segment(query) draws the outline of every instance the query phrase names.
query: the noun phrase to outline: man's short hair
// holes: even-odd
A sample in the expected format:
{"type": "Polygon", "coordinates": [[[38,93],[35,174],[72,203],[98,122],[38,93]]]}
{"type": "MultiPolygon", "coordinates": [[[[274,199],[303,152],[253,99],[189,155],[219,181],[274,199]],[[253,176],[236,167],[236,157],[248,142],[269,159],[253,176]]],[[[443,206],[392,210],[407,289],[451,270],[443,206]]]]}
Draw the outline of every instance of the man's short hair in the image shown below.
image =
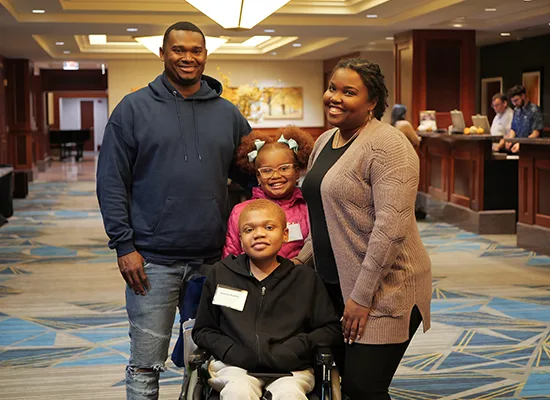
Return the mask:
{"type": "Polygon", "coordinates": [[[508,98],[511,99],[516,96],[520,96],[526,93],[526,91],[524,87],[520,85],[514,85],[508,92],[508,98]]]}
{"type": "Polygon", "coordinates": [[[175,23],[166,29],[163,39],[163,49],[165,48],[170,32],[174,30],[186,31],[190,31],[200,33],[203,38],[204,41],[206,45],[206,42],[205,37],[201,29],[194,24],[190,22],[186,21],[181,21],[175,23]]]}
{"type": "Polygon", "coordinates": [[[240,215],[238,224],[240,232],[244,217],[247,213],[251,211],[264,210],[268,211],[273,214],[273,217],[278,219],[281,224],[282,229],[286,229],[287,221],[286,214],[282,208],[274,202],[266,199],[257,199],[253,200],[245,206],[240,215]]]}
{"type": "Polygon", "coordinates": [[[505,94],[501,93],[496,93],[498,94],[493,95],[492,100],[492,102],[498,99],[499,99],[503,102],[508,102],[508,98],[505,94]]]}

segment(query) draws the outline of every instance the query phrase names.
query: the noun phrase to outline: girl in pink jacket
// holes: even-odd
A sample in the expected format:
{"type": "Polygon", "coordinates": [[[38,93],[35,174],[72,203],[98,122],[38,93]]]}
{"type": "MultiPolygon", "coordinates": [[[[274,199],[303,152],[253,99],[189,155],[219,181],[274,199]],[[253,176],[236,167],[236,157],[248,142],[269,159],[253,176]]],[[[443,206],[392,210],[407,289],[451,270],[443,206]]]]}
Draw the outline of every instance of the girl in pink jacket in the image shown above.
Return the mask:
{"type": "Polygon", "coordinates": [[[285,212],[288,221],[289,237],[288,242],[284,243],[279,253],[280,256],[291,259],[298,255],[309,232],[309,223],[307,206],[300,190],[297,186],[300,175],[300,169],[305,169],[314,144],[313,138],[306,132],[295,126],[289,126],[278,130],[275,138],[264,132],[254,131],[242,139],[241,143],[237,150],[236,158],[237,166],[245,172],[256,175],[259,186],[254,188],[252,194],[252,199],[236,205],[233,209],[229,218],[226,241],[223,251],[224,258],[231,254],[238,255],[243,253],[239,234],[238,223],[240,213],[251,200],[258,199],[269,199],[278,204],[285,212]]]}

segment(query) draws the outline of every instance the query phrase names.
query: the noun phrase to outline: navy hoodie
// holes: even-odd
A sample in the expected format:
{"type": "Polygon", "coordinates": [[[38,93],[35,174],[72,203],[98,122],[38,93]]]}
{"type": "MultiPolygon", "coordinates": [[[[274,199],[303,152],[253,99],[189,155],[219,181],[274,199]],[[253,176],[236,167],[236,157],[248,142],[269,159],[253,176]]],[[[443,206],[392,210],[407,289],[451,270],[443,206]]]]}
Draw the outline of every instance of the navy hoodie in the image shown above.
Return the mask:
{"type": "Polygon", "coordinates": [[[106,231],[110,239],[109,247],[116,250],[119,257],[136,250],[149,262],[168,265],[180,260],[216,258],[221,255],[229,212],[227,182],[235,151],[242,137],[251,131],[250,125],[234,105],[221,97],[222,84],[203,74],[199,91],[186,99],[173,87],[163,73],[146,87],[124,97],[114,110],[106,127],[99,157],[97,173],[97,193],[106,231]]]}

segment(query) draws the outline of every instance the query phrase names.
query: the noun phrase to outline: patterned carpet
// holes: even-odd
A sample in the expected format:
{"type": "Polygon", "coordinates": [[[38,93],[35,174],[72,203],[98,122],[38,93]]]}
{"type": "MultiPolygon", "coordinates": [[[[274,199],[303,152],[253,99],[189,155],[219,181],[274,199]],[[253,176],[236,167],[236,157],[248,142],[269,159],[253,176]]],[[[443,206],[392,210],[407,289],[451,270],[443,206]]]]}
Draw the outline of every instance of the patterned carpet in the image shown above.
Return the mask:
{"type": "MultiPolygon", "coordinates": [[[[93,182],[39,182],[31,185],[29,198],[15,201],[16,212],[8,224],[0,228],[0,399],[124,399],[124,367],[129,356],[128,327],[124,306],[124,285],[116,267],[114,254],[108,250],[95,197],[93,182]]],[[[550,258],[511,245],[511,237],[484,237],[466,232],[446,224],[427,221],[419,224],[422,236],[433,262],[433,328],[426,334],[417,334],[400,367],[391,389],[392,398],[407,400],[434,399],[550,399],[550,258]]],[[[179,392],[181,371],[168,362],[168,371],[162,375],[161,399],[176,399],[179,392]]]]}

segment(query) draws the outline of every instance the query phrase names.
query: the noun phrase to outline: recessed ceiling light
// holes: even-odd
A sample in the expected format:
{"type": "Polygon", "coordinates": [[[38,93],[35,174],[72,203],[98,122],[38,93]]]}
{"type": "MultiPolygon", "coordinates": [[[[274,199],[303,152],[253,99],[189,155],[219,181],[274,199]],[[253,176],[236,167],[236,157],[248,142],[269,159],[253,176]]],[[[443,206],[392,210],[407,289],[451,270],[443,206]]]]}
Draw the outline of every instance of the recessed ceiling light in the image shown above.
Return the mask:
{"type": "Polygon", "coordinates": [[[456,28],[460,28],[464,25],[460,24],[453,24],[452,26],[456,28]]]}
{"type": "Polygon", "coordinates": [[[271,52],[271,55],[275,56],[276,54],[277,56],[277,52],[271,52]]]}
{"type": "Polygon", "coordinates": [[[300,47],[303,45],[300,43],[295,43],[291,46],[296,47],[300,47]]]}
{"type": "Polygon", "coordinates": [[[371,41],[373,42],[368,42],[369,45],[373,45],[377,43],[375,42],[371,41]]]}
{"type": "Polygon", "coordinates": [[[67,50],[63,51],[64,54],[70,54],[71,52],[67,50]]]}
{"type": "Polygon", "coordinates": [[[495,8],[486,8],[485,11],[488,12],[494,12],[498,10],[495,8]]]}
{"type": "Polygon", "coordinates": [[[271,39],[271,36],[253,36],[240,44],[241,46],[254,47],[255,47],[265,42],[270,39],[271,39]]]}
{"type": "Polygon", "coordinates": [[[264,32],[267,33],[274,33],[275,31],[275,29],[264,29],[264,32]]]}
{"type": "Polygon", "coordinates": [[[103,45],[107,43],[107,36],[103,34],[94,34],[92,35],[88,35],[90,45],[103,45]]]}
{"type": "Polygon", "coordinates": [[[524,0],[524,2],[531,2],[533,0],[524,0]]]}
{"type": "Polygon", "coordinates": [[[375,14],[367,14],[366,17],[369,18],[376,18],[379,16],[375,14]]]}
{"type": "Polygon", "coordinates": [[[393,36],[389,36],[384,39],[388,40],[393,40],[394,39],[393,36]]]}
{"type": "Polygon", "coordinates": [[[65,44],[63,41],[57,41],[59,42],[55,42],[55,43],[57,46],[61,46],[65,44]]]}
{"type": "Polygon", "coordinates": [[[511,34],[507,32],[503,32],[499,34],[501,35],[499,36],[507,37],[511,35],[511,34]]]}
{"type": "Polygon", "coordinates": [[[46,11],[42,9],[34,9],[33,8],[32,13],[39,14],[44,14],[46,11]]]}
{"type": "Polygon", "coordinates": [[[138,28],[131,28],[133,27],[125,29],[129,32],[137,32],[138,30],[138,28]]]}

